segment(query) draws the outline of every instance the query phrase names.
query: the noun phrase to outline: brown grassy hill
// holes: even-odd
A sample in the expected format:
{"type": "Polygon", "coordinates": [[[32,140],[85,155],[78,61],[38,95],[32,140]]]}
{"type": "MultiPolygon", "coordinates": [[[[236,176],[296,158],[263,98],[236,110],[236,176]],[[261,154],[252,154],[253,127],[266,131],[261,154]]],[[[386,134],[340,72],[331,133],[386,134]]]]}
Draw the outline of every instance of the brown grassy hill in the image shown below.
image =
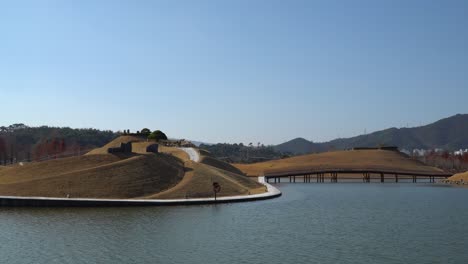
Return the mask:
{"type": "Polygon", "coordinates": [[[411,159],[407,156],[399,152],[383,150],[352,150],[348,151],[339,151],[305,155],[284,159],[251,164],[236,164],[234,165],[249,176],[257,176],[267,171],[271,172],[294,171],[313,169],[364,169],[387,170],[422,172],[443,172],[436,168],[424,165],[423,163],[411,159]]]}
{"type": "Polygon", "coordinates": [[[59,176],[63,174],[84,170],[120,161],[123,158],[113,155],[107,155],[98,155],[82,156],[37,162],[27,163],[23,166],[18,165],[12,166],[0,171],[0,184],[5,184],[21,182],[41,179],[51,177],[59,176]]]}
{"type": "Polygon", "coordinates": [[[0,195],[63,197],[70,195],[70,197],[113,198],[132,198],[141,197],[167,190],[181,181],[184,175],[184,169],[183,162],[176,156],[165,154],[146,153],[146,147],[155,142],[147,142],[135,143],[133,153],[123,154],[107,154],[108,147],[118,147],[121,143],[142,141],[141,137],[123,136],[110,142],[103,147],[94,150],[83,156],[39,162],[28,163],[21,166],[8,167],[0,170],[0,195]]]}
{"type": "Polygon", "coordinates": [[[103,147],[92,151],[83,156],[29,163],[8,167],[0,167],[0,195],[59,197],[88,198],[165,198],[212,197],[212,182],[217,181],[223,186],[219,196],[233,195],[265,192],[264,186],[244,176],[221,169],[212,167],[216,166],[237,172],[238,170],[227,164],[209,157],[208,161],[212,166],[205,164],[192,162],[184,151],[177,148],[160,146],[158,154],[146,153],[146,148],[155,142],[148,142],[134,136],[122,136],[110,142],[103,147]],[[132,142],[132,153],[110,154],[106,152],[109,147],[117,147],[126,142],[132,142]]]}
{"type": "MultiPolygon", "coordinates": [[[[97,165],[93,167],[80,170],[72,170],[61,173],[42,174],[38,176],[34,173],[30,174],[25,171],[29,169],[27,165],[14,171],[9,169],[4,177],[0,176],[0,194],[5,195],[34,196],[59,197],[65,197],[69,194],[72,197],[115,198],[134,198],[156,193],[163,191],[172,187],[180,181],[184,175],[183,165],[180,161],[172,157],[162,154],[152,155],[137,155],[102,165],[97,165]],[[21,173],[22,177],[16,176],[21,173]]],[[[84,164],[77,160],[76,164],[84,164]]],[[[43,165],[39,163],[34,165],[36,166],[43,165]]],[[[60,159],[56,161],[60,164],[60,159]]]]}

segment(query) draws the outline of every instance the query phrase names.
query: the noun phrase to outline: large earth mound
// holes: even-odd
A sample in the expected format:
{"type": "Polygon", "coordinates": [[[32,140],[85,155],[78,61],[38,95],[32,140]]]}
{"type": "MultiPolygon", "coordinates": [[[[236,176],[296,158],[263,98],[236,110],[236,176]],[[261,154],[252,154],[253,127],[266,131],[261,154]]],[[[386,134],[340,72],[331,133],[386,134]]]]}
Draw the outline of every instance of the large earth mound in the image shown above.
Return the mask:
{"type": "Polygon", "coordinates": [[[314,169],[362,169],[387,170],[411,172],[438,173],[444,172],[442,170],[428,166],[416,160],[412,159],[406,155],[397,151],[381,150],[350,150],[348,151],[338,151],[315,154],[304,155],[283,159],[251,164],[235,164],[235,166],[249,176],[256,176],[264,174],[266,172],[277,172],[298,171],[314,169]]]}
{"type": "Polygon", "coordinates": [[[235,195],[265,192],[265,187],[257,182],[242,175],[235,167],[212,158],[207,159],[211,165],[190,161],[188,155],[181,149],[169,147],[159,146],[159,153],[146,153],[147,147],[155,143],[138,137],[130,136],[122,136],[110,142],[103,147],[94,150],[82,156],[30,163],[6,167],[0,167],[0,195],[54,197],[91,198],[172,198],[199,197],[213,197],[212,183],[216,181],[222,186],[219,196],[235,195]],[[132,153],[108,153],[108,148],[114,148],[132,141],[132,153]]]}

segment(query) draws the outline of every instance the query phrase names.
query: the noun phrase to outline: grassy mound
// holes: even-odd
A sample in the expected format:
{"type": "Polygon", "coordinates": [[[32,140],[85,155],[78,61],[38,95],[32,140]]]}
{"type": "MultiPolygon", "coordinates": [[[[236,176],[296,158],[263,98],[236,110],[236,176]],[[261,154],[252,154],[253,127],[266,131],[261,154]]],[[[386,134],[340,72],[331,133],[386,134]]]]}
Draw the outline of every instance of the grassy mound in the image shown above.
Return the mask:
{"type": "Polygon", "coordinates": [[[122,136],[110,142],[103,147],[94,150],[83,156],[29,163],[6,167],[0,167],[0,195],[23,196],[60,197],[85,198],[178,198],[193,197],[212,197],[212,182],[217,181],[223,187],[219,196],[236,195],[265,192],[265,187],[257,182],[239,174],[239,170],[226,163],[210,158],[206,160],[209,165],[190,161],[188,154],[177,148],[159,146],[160,154],[146,153],[146,148],[156,142],[148,142],[142,138],[131,136],[122,136]],[[109,154],[107,150],[111,147],[117,147],[126,142],[132,142],[132,153],[119,153],[109,154]]]}
{"type": "Polygon", "coordinates": [[[339,151],[305,155],[283,159],[251,164],[235,164],[235,166],[249,176],[257,176],[267,172],[298,171],[312,169],[364,169],[387,170],[431,173],[443,172],[435,167],[427,166],[420,162],[412,159],[405,155],[396,151],[378,150],[351,150],[349,151],[339,151]]]}

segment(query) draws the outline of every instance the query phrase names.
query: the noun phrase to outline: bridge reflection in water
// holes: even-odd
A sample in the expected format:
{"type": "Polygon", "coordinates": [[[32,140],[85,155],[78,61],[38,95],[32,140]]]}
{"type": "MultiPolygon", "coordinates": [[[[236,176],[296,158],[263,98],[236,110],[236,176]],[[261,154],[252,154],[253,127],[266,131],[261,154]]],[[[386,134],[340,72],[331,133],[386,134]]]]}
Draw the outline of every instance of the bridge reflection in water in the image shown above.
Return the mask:
{"type": "Polygon", "coordinates": [[[338,169],[328,169],[324,170],[306,170],[300,171],[278,172],[265,172],[265,181],[271,183],[280,183],[282,178],[288,178],[290,183],[300,182],[301,178],[303,183],[308,183],[314,181],[318,183],[322,183],[325,182],[326,174],[330,182],[334,183],[338,182],[338,174],[354,174],[362,176],[360,177],[345,177],[342,179],[362,179],[363,182],[368,183],[373,179],[370,175],[376,175],[380,182],[385,182],[385,179],[391,179],[398,183],[400,179],[412,179],[412,183],[416,183],[418,178],[429,179],[429,183],[434,183],[436,178],[446,178],[452,176],[452,174],[443,172],[422,172],[406,171],[384,170],[374,170],[338,169]]]}

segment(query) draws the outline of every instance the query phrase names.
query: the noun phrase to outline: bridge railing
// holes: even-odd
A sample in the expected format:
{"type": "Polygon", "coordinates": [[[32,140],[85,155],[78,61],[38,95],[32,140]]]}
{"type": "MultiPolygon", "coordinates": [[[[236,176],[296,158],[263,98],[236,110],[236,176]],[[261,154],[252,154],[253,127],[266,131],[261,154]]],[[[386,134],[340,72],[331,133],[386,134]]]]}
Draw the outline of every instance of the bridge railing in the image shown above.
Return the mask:
{"type": "Polygon", "coordinates": [[[285,171],[286,170],[280,171],[267,170],[263,173],[265,177],[279,177],[298,176],[314,174],[327,174],[331,173],[352,174],[360,174],[364,173],[379,174],[393,174],[410,176],[433,177],[449,177],[453,175],[453,174],[440,171],[432,171],[434,172],[426,171],[417,171],[405,170],[387,169],[365,168],[356,169],[354,168],[314,168],[312,169],[297,170],[285,171]]]}

